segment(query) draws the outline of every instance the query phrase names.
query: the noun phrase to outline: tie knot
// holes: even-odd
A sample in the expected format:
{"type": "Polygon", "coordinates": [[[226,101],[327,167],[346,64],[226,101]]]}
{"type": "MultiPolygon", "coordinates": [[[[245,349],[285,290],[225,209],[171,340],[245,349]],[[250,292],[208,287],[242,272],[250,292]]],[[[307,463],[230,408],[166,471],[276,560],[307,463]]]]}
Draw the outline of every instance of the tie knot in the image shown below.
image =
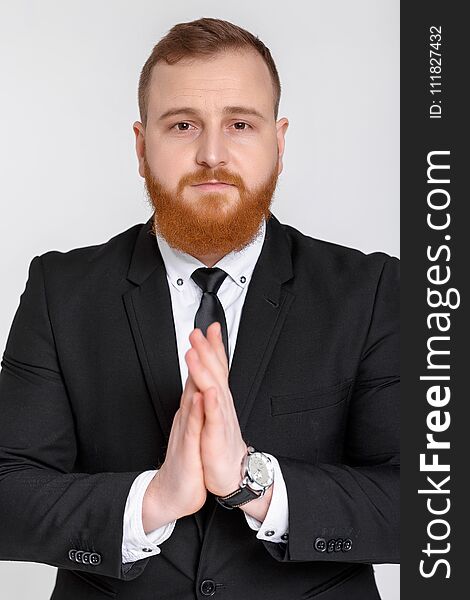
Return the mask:
{"type": "Polygon", "coordinates": [[[219,268],[215,267],[212,268],[198,268],[192,273],[191,277],[203,292],[210,292],[216,294],[228,273],[219,268]]]}

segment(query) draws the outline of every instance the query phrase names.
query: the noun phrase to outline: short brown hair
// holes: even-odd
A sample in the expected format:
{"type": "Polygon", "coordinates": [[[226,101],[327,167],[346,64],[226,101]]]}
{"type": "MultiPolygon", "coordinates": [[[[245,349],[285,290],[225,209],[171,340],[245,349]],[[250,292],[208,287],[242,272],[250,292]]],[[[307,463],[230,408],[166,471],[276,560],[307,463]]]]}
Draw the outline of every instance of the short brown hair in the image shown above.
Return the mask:
{"type": "Polygon", "coordinates": [[[271,74],[274,92],[274,116],[277,121],[281,91],[281,86],[278,72],[269,50],[259,38],[242,28],[227,21],[213,18],[201,18],[194,21],[176,24],[168,32],[155,46],[141,71],[138,90],[138,99],[141,121],[146,127],[149,90],[152,70],[158,61],[165,60],[167,64],[172,65],[184,58],[190,57],[213,56],[220,52],[231,49],[253,48],[262,56],[271,74]]]}

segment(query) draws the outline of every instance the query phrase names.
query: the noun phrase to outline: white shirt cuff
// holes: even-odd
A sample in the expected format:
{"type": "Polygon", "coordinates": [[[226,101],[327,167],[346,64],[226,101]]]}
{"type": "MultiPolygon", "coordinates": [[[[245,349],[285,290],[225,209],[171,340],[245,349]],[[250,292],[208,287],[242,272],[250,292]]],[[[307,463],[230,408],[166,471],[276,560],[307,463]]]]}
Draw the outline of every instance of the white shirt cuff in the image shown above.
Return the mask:
{"type": "Polygon", "coordinates": [[[288,497],[285,483],[278,460],[270,454],[264,453],[272,460],[274,468],[274,478],[272,498],[265,518],[262,523],[250,515],[243,511],[248,524],[251,529],[259,531],[256,536],[258,539],[280,543],[287,543],[287,539],[282,539],[283,534],[288,539],[288,518],[289,514],[288,507],[288,497]],[[270,535],[265,535],[268,531],[270,535]]]}
{"type": "Polygon", "coordinates": [[[173,531],[176,523],[176,520],[164,525],[157,529],[145,534],[142,519],[142,511],[143,499],[147,488],[154,476],[158,470],[150,470],[142,473],[134,480],[129,492],[126,503],[123,520],[122,561],[124,563],[132,562],[158,554],[162,551],[158,545],[162,543],[169,538],[173,531]]]}

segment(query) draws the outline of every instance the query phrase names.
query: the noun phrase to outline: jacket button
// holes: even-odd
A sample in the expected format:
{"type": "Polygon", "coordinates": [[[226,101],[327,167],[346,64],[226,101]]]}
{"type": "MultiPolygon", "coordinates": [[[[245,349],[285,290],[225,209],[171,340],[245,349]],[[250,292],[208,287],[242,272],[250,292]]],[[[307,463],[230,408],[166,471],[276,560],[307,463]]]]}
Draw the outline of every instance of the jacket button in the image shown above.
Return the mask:
{"type": "Polygon", "coordinates": [[[340,537],[338,540],[337,538],[334,549],[335,552],[339,552],[342,550],[343,546],[343,541],[340,537]]]}
{"type": "Polygon", "coordinates": [[[76,562],[82,562],[82,558],[84,553],[85,552],[80,550],[76,552],[75,558],[76,562]]]}
{"type": "Polygon", "coordinates": [[[314,545],[315,550],[319,551],[320,552],[325,552],[326,550],[326,540],[323,538],[316,538],[314,545]]]}
{"type": "Polygon", "coordinates": [[[327,552],[329,553],[334,552],[336,540],[334,539],[330,539],[327,544],[327,552]]]}
{"type": "Polygon", "coordinates": [[[70,549],[68,555],[68,556],[70,560],[75,561],[75,557],[76,551],[75,549],[70,549]]]}
{"type": "Polygon", "coordinates": [[[348,538],[343,541],[343,546],[342,548],[343,552],[346,552],[351,550],[352,546],[352,540],[348,538]]]}
{"type": "Polygon", "coordinates": [[[86,552],[83,554],[82,561],[85,564],[89,564],[89,560],[90,558],[91,552],[86,552]]]}
{"type": "Polygon", "coordinates": [[[214,595],[216,590],[216,586],[214,580],[210,579],[208,579],[201,582],[200,589],[201,593],[205,596],[209,596],[214,595]]]}
{"type": "Polygon", "coordinates": [[[93,565],[97,565],[101,563],[101,555],[98,553],[91,553],[90,556],[90,564],[93,565]]]}

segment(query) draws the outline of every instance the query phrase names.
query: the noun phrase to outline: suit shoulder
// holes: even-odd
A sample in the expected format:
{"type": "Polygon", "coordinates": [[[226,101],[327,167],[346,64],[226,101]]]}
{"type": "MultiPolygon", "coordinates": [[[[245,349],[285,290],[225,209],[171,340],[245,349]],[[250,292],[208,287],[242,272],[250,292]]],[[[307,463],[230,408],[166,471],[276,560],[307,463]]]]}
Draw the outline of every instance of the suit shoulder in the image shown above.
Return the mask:
{"type": "Polygon", "coordinates": [[[345,277],[349,275],[354,276],[356,280],[363,277],[376,279],[388,263],[398,270],[400,262],[398,258],[382,251],[367,253],[359,249],[320,239],[307,235],[290,225],[281,224],[290,242],[293,261],[297,268],[313,271],[316,276],[320,273],[326,273],[330,276],[345,277]]]}
{"type": "Polygon", "coordinates": [[[50,250],[39,256],[46,272],[51,273],[58,272],[62,274],[69,272],[77,276],[81,271],[88,273],[95,268],[99,270],[112,269],[119,265],[127,269],[138,233],[144,224],[139,223],[113,236],[105,242],[93,245],[74,248],[68,251],[50,250]]]}

